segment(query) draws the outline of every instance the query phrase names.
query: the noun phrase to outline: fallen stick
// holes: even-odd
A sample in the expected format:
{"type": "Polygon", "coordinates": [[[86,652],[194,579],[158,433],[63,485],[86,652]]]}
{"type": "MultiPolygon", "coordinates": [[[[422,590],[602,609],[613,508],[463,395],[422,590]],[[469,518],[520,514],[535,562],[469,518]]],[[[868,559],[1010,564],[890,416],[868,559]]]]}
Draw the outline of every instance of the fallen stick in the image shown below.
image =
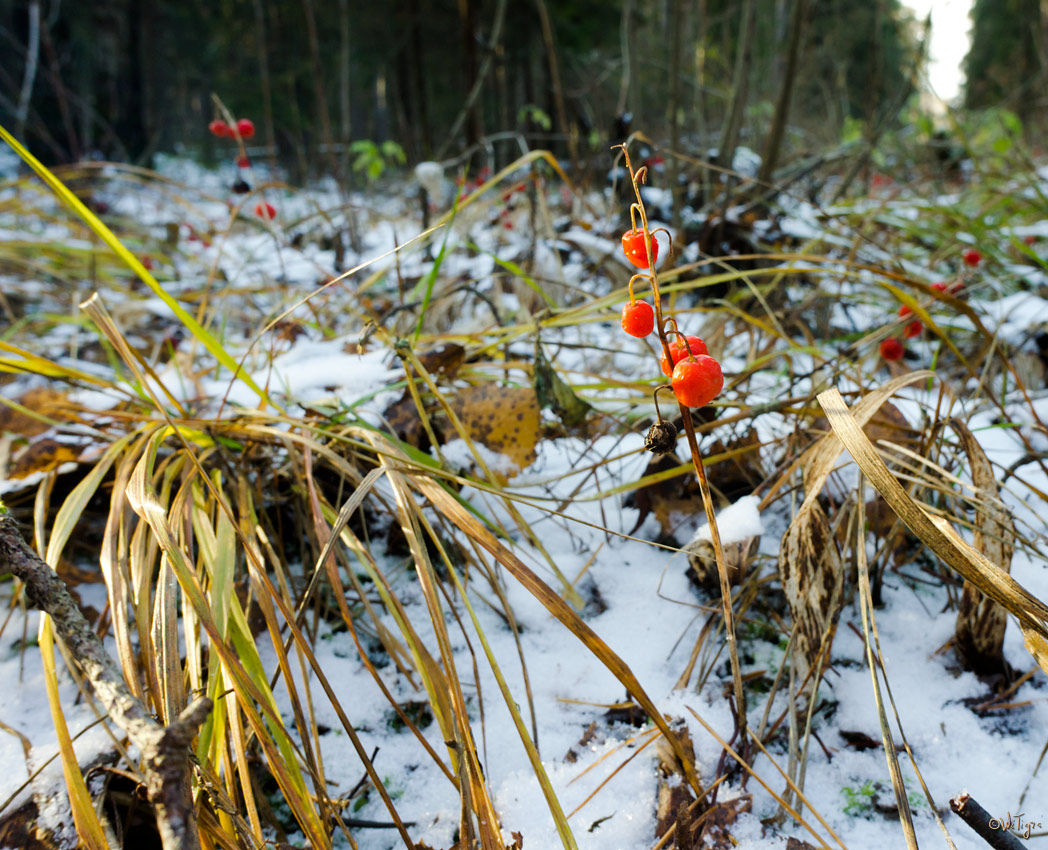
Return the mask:
{"type": "Polygon", "coordinates": [[[212,708],[212,702],[206,698],[199,699],[184,710],[174,723],[165,728],[130,691],[119,668],[106,652],[101,641],[93,631],[61,579],[25,542],[13,517],[0,505],[0,573],[9,572],[24,583],[27,596],[33,606],[51,616],[55,629],[86,678],[109,716],[139,750],[148,798],[154,807],[164,850],[199,850],[200,846],[188,783],[189,756],[192,739],[212,708]]]}
{"type": "Polygon", "coordinates": [[[993,817],[966,792],[950,800],[951,810],[959,816],[995,850],[1026,850],[1025,845],[1018,840],[1005,826],[1000,820],[993,817]]]}

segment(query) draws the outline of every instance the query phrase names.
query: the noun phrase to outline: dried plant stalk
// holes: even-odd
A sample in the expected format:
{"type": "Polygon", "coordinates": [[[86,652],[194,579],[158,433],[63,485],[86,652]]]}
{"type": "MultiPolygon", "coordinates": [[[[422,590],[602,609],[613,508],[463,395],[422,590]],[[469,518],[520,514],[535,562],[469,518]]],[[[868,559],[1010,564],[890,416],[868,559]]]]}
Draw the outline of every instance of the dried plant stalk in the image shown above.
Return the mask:
{"type": "MultiPolygon", "coordinates": [[[[959,420],[953,419],[948,422],[960,437],[969,461],[972,479],[979,501],[973,535],[973,547],[1005,572],[1009,572],[1014,551],[1015,529],[1011,516],[1001,501],[996,477],[988,458],[967,426],[959,420]]],[[[1006,610],[979,590],[971,581],[966,580],[963,585],[955,631],[955,648],[966,669],[985,676],[1008,676],[1008,668],[1003,655],[1003,645],[1007,620],[1006,610]]]]}

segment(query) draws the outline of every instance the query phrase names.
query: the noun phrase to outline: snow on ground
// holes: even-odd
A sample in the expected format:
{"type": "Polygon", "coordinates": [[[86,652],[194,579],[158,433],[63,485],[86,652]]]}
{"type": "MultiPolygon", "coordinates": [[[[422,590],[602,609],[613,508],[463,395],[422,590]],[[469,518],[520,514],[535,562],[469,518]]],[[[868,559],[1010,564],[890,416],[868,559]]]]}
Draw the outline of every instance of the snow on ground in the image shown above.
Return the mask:
{"type": "MultiPolygon", "coordinates": [[[[509,481],[521,496],[572,500],[563,519],[520,504],[558,568],[568,578],[586,572],[579,589],[599,592],[605,610],[587,615],[587,623],[631,667],[661,710],[688,723],[702,780],[714,779],[722,749],[689,712],[694,709],[726,740],[732,733],[731,713],[721,691],[728,677],[725,652],[717,660],[717,674],[702,690],[675,688],[707,610],[718,609],[720,597],[698,594],[685,579],[685,556],[624,537],[638,517],[619,497],[594,499],[596,493],[642,475],[646,462],[639,433],[584,441],[572,438],[542,441],[535,462],[509,481]],[[614,458],[588,483],[580,469],[607,457],[614,458]]],[[[995,816],[1017,811],[1026,785],[1025,816],[1048,823],[1047,767],[1032,779],[1048,728],[1048,691],[1040,673],[1017,689],[1011,710],[981,717],[964,702],[988,695],[975,676],[955,670],[951,653],[936,654],[954,630],[946,591],[904,569],[885,578],[885,606],[875,613],[886,670],[906,739],[959,850],[985,846],[946,809],[948,799],[966,789],[995,816]]],[[[506,575],[503,589],[520,624],[543,763],[566,814],[580,848],[647,850],[655,841],[656,755],[645,729],[601,724],[593,741],[578,744],[589,724],[626,696],[620,683],[522,587],[506,575]]],[[[833,666],[819,692],[831,708],[817,716],[804,787],[809,801],[849,848],[901,846],[899,824],[875,810],[893,799],[882,751],[849,748],[840,731],[880,736],[862,643],[852,627],[862,628],[855,603],[845,606],[833,651],[833,666]]],[[[368,751],[379,747],[376,766],[415,838],[439,849],[451,846],[458,822],[458,794],[406,730],[392,728],[392,711],[361,662],[349,635],[322,629],[315,651],[368,751]]],[[[381,348],[355,353],[361,327],[341,321],[332,339],[313,332],[273,355],[255,351],[247,363],[255,379],[283,399],[352,403],[371,422],[399,392],[388,389],[402,374],[381,348]]],[[[528,848],[558,847],[560,840],[494,678],[478,649],[476,682],[465,638],[448,614],[458,672],[470,702],[482,765],[507,837],[520,831],[528,848]]],[[[202,284],[201,266],[213,265],[256,309],[259,326],[335,271],[331,252],[282,245],[262,227],[250,226],[176,261],[187,288],[202,284]],[[287,283],[286,298],[251,289],[265,275],[287,283]]],[[[16,734],[0,733],[0,803],[56,750],[33,639],[38,616],[14,611],[0,639],[0,719],[32,744],[27,760],[16,734]]],[[[1009,429],[996,427],[997,410],[975,411],[970,424],[993,461],[1003,466],[1021,462],[1003,497],[1036,540],[1048,547],[1041,519],[1028,502],[1033,489],[1048,491],[1048,478],[1009,429]]],[[[761,534],[759,568],[774,575],[779,538],[790,520],[788,499],[760,514],[755,497],[745,497],[720,515],[725,540],[761,534]]],[[[1017,338],[1048,315],[1044,300],[1026,292],[999,298],[976,290],[971,305],[1007,339],[1017,338]]],[[[472,602],[511,691],[527,720],[525,685],[514,638],[503,619],[479,600],[486,589],[474,578],[472,602]]],[[[317,722],[331,730],[322,737],[324,765],[335,796],[355,786],[363,772],[329,704],[316,700],[317,722]]],[[[796,824],[777,833],[760,825],[776,813],[776,802],[752,780],[753,808],[731,828],[741,850],[783,848],[787,835],[819,843],[796,824]]],[[[224,397],[232,407],[257,405],[255,393],[225,376],[182,388],[174,362],[159,371],[160,381],[214,413],[224,397]]],[[[409,562],[378,554],[424,643],[435,647],[434,632],[409,562]]],[[[348,266],[391,249],[413,232],[391,203],[378,203],[362,252],[347,257],[348,266]]],[[[447,230],[449,255],[441,275],[486,279],[497,269],[488,254],[468,255],[463,246],[471,234],[460,228],[447,230]]],[[[939,846],[943,839],[906,756],[902,760],[921,846],[939,846]]],[[[343,203],[333,186],[279,197],[282,221],[343,203]]],[[[744,672],[764,670],[773,678],[782,662],[783,645],[743,634],[744,672]]],[[[782,374],[771,368],[750,381],[750,402],[758,404],[808,390],[804,380],[785,387],[782,374]]],[[[491,231],[478,222],[471,237],[502,258],[526,252],[529,234],[491,231]]],[[[219,196],[227,179],[178,158],[164,167],[167,175],[219,196]]],[[[581,256],[567,263],[546,249],[534,275],[586,287],[581,256]]],[[[1048,600],[1046,562],[1019,551],[1012,574],[1035,595],[1048,600]]],[[[859,303],[835,308],[839,324],[865,329],[885,320],[884,308],[859,303]]],[[[74,703],[75,686],[64,671],[60,676],[70,729],[74,736],[97,720],[88,706],[74,703]]],[[[615,236],[574,229],[561,236],[576,249],[599,256],[615,250],[615,236]]],[[[782,231],[806,239],[824,233],[814,208],[803,204],[781,225],[782,231]]],[[[934,392],[913,388],[899,394],[898,406],[914,423],[935,404],[934,392]]],[[[16,806],[32,791],[60,800],[61,773],[56,760],[11,804],[16,806]]],[[[75,742],[82,764],[111,747],[102,725],[95,725],[75,742]]],[[[554,588],[558,582],[543,555],[519,538],[514,551],[554,588]]],[[[399,845],[393,830],[356,830],[356,840],[364,850],[384,850],[399,845]]],[[[513,522],[501,505],[479,490],[465,489],[461,495],[510,528],[513,522]]],[[[645,363],[624,341],[607,364],[629,378],[645,363]]],[[[125,211],[161,226],[169,212],[163,204],[128,200],[125,211]]],[[[774,410],[754,420],[761,438],[770,441],[792,425],[774,410]]],[[[571,328],[573,342],[599,343],[616,321],[609,312],[608,322],[571,328]]],[[[1008,661],[1024,671],[1032,664],[1012,623],[1005,646],[1008,661]]],[[[387,666],[382,675],[398,701],[426,699],[387,666]]],[[[729,372],[741,370],[747,354],[742,336],[727,340],[723,358],[729,372]]],[[[432,265],[418,253],[403,256],[399,273],[418,278],[432,265]]],[[[753,768],[779,792],[785,784],[763,754],[753,768]]],[[[473,465],[464,444],[452,442],[442,448],[451,464],[473,465]]],[[[566,347],[557,362],[561,369],[595,369],[566,347]]],[[[388,820],[377,794],[354,817],[388,820]]],[[[75,396],[87,406],[106,408],[113,400],[86,389],[75,396]]],[[[816,365],[809,352],[792,353],[795,373],[809,373],[816,365]]],[[[135,301],[136,314],[167,315],[162,301],[135,301]]],[[[438,754],[447,754],[436,722],[423,730],[438,754]]],[[[222,221],[229,209],[219,201],[201,207],[213,221],[222,221]]],[[[1012,398],[1012,421],[1029,425],[1029,408],[1012,398]]],[[[765,696],[752,694],[750,724],[760,723],[765,696]]],[[[491,324],[480,314],[461,317],[460,329],[491,324]]],[[[231,334],[228,343],[236,358],[246,353],[248,343],[231,334]]],[[[280,685],[277,698],[291,728],[287,690],[280,685]]],[[[53,805],[52,822],[69,824],[68,810],[53,805]]],[[[333,296],[351,301],[358,276],[333,296]]],[[[508,475],[514,470],[491,452],[485,459],[508,475]]],[[[682,537],[703,535],[697,515],[682,537]]],[[[722,801],[743,792],[737,785],[721,789],[722,801]]],[[[780,694],[769,714],[774,718],[785,708],[780,694]]],[[[1029,429],[1039,450],[1045,449],[1045,436],[1029,429]]],[[[1048,399],[1040,398],[1037,413],[1048,419],[1048,399]]],[[[777,747],[771,755],[785,768],[785,754],[777,747]]],[[[262,655],[270,670],[276,666],[271,651],[262,655]]],[[[863,274],[840,289],[865,284],[863,274]]],[[[836,481],[853,480],[846,468],[836,481]]],[[[379,264],[392,273],[394,260],[379,264]]]]}

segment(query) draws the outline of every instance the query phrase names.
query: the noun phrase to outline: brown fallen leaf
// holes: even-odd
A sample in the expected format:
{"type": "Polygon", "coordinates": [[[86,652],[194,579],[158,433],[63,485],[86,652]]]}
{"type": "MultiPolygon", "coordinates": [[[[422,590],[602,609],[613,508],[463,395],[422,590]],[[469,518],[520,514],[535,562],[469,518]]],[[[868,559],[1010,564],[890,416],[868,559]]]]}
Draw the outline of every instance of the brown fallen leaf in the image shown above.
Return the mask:
{"type": "Polygon", "coordinates": [[[534,390],[529,387],[511,388],[486,385],[465,389],[456,394],[451,406],[471,439],[481,443],[489,449],[507,456],[521,469],[533,462],[536,456],[535,448],[540,434],[540,411],[534,390]]]}
{"type": "Polygon", "coordinates": [[[43,439],[31,444],[15,458],[8,472],[8,476],[13,479],[21,479],[38,472],[49,472],[68,462],[75,462],[80,455],[81,447],[59,442],[53,439],[43,439]]]}
{"type": "MultiPolygon", "coordinates": [[[[29,390],[17,399],[17,403],[24,408],[47,418],[65,418],[62,409],[66,402],[66,395],[46,387],[38,387],[29,390]]],[[[5,404],[0,404],[0,432],[8,431],[24,437],[31,437],[47,431],[52,426],[46,422],[5,404]]]]}

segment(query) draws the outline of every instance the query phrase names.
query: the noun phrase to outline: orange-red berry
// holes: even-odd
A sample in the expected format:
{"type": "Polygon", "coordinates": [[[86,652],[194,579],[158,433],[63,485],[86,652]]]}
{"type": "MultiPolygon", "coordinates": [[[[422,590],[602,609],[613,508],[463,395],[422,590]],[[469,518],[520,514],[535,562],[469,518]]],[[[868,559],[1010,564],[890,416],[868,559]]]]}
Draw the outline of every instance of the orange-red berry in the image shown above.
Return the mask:
{"type": "Polygon", "coordinates": [[[936,282],[931,285],[931,289],[941,292],[946,292],[949,286],[944,282],[936,282]]]}
{"type": "Polygon", "coordinates": [[[880,344],[880,355],[886,360],[893,361],[898,360],[903,356],[904,350],[903,344],[897,338],[890,338],[883,340],[880,344]]]}
{"type": "Polygon", "coordinates": [[[208,128],[211,133],[217,137],[222,138],[233,136],[232,129],[223,121],[216,119],[209,123],[208,128]]]}
{"type": "Polygon", "coordinates": [[[255,127],[253,123],[250,119],[242,118],[237,121],[237,132],[242,139],[251,139],[255,134],[255,127]]]}
{"type": "Polygon", "coordinates": [[[236,167],[243,169],[250,167],[250,162],[249,158],[245,155],[238,155],[235,160],[236,167]]]}
{"type": "Polygon", "coordinates": [[[975,249],[971,248],[964,251],[962,257],[965,264],[970,267],[975,267],[979,265],[982,259],[981,253],[975,249]]]}
{"type": "Polygon", "coordinates": [[[645,337],[653,331],[655,318],[653,307],[645,301],[634,301],[623,306],[621,321],[622,329],[629,335],[640,338],[645,337]]]}
{"type": "Polygon", "coordinates": [[[267,220],[273,220],[276,216],[276,210],[274,206],[267,202],[261,202],[255,206],[255,214],[260,218],[267,220]]]}
{"type": "Polygon", "coordinates": [[[923,323],[919,320],[915,320],[905,325],[904,336],[909,339],[919,336],[923,330],[923,323]]]}
{"type": "MultiPolygon", "coordinates": [[[[692,355],[708,355],[708,350],[703,340],[696,336],[690,335],[686,337],[687,347],[678,335],[669,345],[672,362],[674,366],[688,355],[689,348],[692,355]]],[[[672,367],[666,359],[664,352],[660,359],[660,365],[663,373],[669,376],[672,372],[672,367]]]]}
{"type": "Polygon", "coordinates": [[[912,314],[913,312],[912,308],[907,305],[902,305],[898,311],[898,315],[902,318],[904,318],[912,314]]]}
{"type": "MultiPolygon", "coordinates": [[[[649,267],[645,240],[644,231],[630,230],[622,235],[622,246],[624,254],[631,263],[639,268],[645,269],[649,267]]],[[[651,242],[652,261],[657,263],[658,255],[658,242],[652,237],[651,242]]]]}
{"type": "Polygon", "coordinates": [[[683,359],[675,366],[672,374],[671,383],[675,396],[680,403],[690,408],[701,408],[717,397],[723,388],[724,380],[722,369],[718,361],[707,355],[699,355],[693,359],[683,359]]]}

